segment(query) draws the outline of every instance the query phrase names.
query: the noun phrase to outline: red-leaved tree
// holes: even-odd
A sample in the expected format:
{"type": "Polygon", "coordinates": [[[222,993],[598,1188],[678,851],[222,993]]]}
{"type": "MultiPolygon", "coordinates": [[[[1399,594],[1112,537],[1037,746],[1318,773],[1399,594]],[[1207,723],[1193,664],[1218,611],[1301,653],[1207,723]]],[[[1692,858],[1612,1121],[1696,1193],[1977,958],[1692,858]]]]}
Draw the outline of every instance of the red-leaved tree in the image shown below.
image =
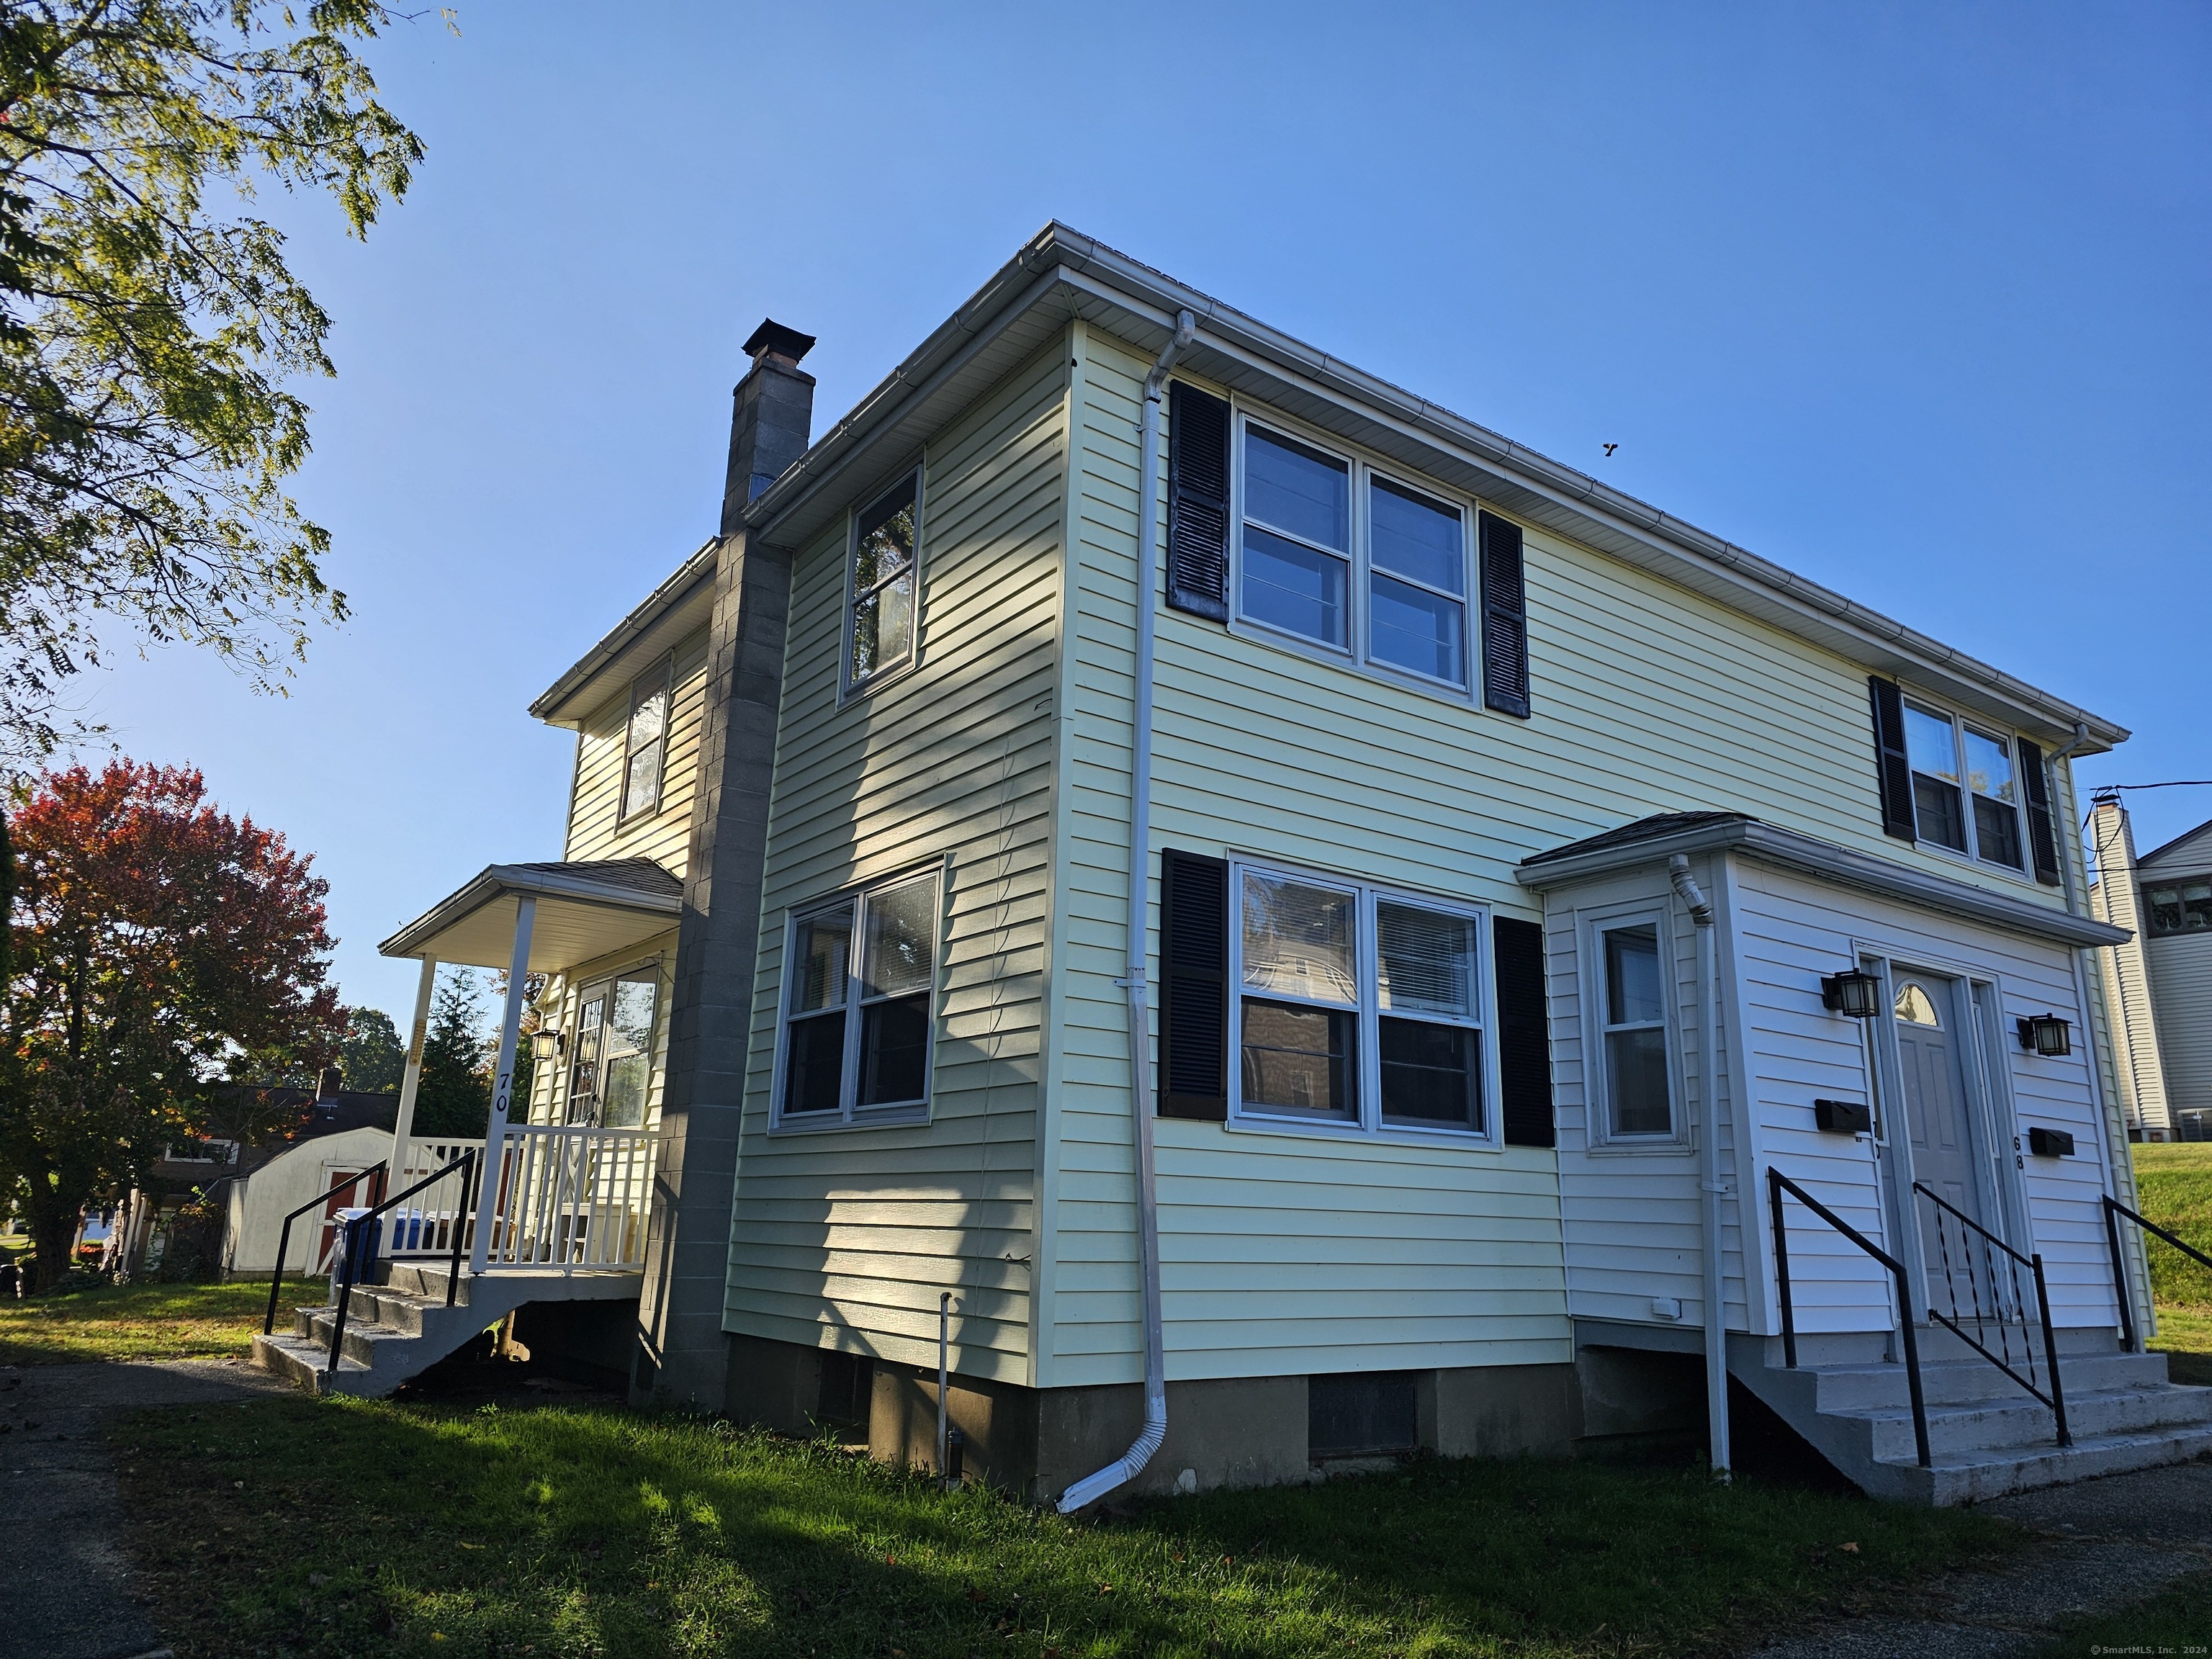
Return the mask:
{"type": "Polygon", "coordinates": [[[81,1206],[137,1182],[167,1143],[205,1133],[224,1059],[234,1048],[332,1054],[343,1032],[336,991],[327,982],[326,885],[278,834],[223,814],[209,800],[198,771],[115,760],[96,775],[81,766],[38,777],[11,818],[17,873],[0,1076],[0,1182],[23,1181],[42,1291],[61,1274],[81,1206]]]}

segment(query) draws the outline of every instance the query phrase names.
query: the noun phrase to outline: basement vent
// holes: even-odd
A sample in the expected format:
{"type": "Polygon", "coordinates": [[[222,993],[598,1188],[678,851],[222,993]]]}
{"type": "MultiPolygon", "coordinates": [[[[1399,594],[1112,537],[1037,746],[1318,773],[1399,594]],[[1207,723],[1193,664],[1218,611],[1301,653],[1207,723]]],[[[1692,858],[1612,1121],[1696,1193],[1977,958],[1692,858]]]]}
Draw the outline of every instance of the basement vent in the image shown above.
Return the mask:
{"type": "Polygon", "coordinates": [[[827,1350],[821,1354],[819,1393],[815,1415],[818,1423],[867,1429],[872,1387],[872,1361],[870,1357],[827,1350]]]}
{"type": "Polygon", "coordinates": [[[1417,1438],[1414,1373],[1409,1372],[1316,1375],[1309,1380],[1309,1455],[1314,1459],[1413,1450],[1417,1438]]]}

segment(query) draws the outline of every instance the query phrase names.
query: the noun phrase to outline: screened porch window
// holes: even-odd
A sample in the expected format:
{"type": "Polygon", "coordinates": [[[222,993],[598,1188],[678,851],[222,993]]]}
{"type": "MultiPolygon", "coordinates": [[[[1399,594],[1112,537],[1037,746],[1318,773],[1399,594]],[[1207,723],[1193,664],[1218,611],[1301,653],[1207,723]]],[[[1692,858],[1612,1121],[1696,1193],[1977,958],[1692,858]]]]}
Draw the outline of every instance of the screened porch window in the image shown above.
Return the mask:
{"type": "Polygon", "coordinates": [[[827,1127],[887,1116],[918,1116],[928,1107],[935,965],[939,928],[939,874],[934,871],[872,887],[798,915],[791,924],[778,1116],[789,1127],[827,1127]]]}

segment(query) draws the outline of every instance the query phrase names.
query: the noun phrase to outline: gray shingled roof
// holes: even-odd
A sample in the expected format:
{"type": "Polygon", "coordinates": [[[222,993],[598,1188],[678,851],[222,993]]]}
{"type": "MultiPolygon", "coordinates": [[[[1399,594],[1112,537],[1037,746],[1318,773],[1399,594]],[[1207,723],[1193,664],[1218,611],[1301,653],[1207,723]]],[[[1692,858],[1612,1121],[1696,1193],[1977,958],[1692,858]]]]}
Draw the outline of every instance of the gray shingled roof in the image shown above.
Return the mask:
{"type": "Polygon", "coordinates": [[[1746,813],[1722,811],[1692,811],[1654,815],[1534,855],[1522,860],[1522,868],[1584,854],[1653,840],[1692,829],[1725,822],[1757,823],[1758,819],[1746,813]]]}

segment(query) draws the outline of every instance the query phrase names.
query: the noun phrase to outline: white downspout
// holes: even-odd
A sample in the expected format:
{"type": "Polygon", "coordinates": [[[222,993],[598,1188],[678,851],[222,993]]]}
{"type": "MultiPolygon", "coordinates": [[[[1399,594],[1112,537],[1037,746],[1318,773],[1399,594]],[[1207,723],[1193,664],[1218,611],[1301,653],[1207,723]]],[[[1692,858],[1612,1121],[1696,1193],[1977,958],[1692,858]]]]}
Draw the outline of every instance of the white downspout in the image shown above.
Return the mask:
{"type": "Polygon", "coordinates": [[[1196,319],[1188,309],[1178,313],[1175,335],[1160,354],[1145,383],[1141,410],[1133,661],[1132,782],[1126,969],[1122,983],[1127,994],[1144,1355],[1144,1420],[1139,1434],[1121,1459],[1070,1485],[1057,1502],[1058,1511],[1071,1514],[1138,1475],[1164,1440],[1166,1413],[1147,994],[1150,801],[1154,695],[1154,650],[1159,474],[1159,412],[1170,367],[1195,336],[1196,319]]]}
{"type": "Polygon", "coordinates": [[[1689,910],[1697,934],[1701,1165],[1705,1346],[1711,1472],[1723,1484],[1731,1479],[1721,1198],[1727,1187],[1722,1177],[1717,1070],[1717,1008],[1719,989],[1713,910],[1692,875],[1688,858],[1678,853],[1668,860],[1674,887],[1689,910]]]}

